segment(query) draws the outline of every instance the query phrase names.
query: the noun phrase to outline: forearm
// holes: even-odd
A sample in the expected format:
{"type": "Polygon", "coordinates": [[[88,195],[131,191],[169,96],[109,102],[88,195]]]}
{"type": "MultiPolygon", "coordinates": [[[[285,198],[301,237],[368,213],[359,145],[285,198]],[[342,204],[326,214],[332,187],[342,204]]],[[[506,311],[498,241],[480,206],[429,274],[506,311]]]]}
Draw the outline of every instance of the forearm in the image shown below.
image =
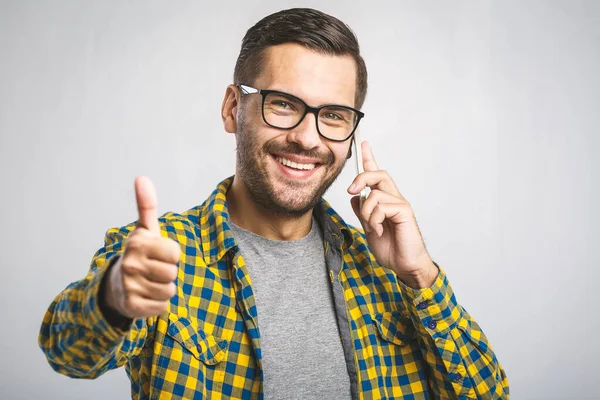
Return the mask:
{"type": "Polygon", "coordinates": [[[39,344],[50,364],[56,371],[69,376],[81,378],[85,377],[94,378],[107,362],[116,355],[118,346],[125,339],[125,332],[114,328],[105,319],[98,306],[98,293],[105,270],[90,271],[85,278],[70,285],[56,297],[45,314],[39,334],[39,344]]]}
{"type": "Polygon", "coordinates": [[[121,241],[109,243],[107,239],[107,245],[96,253],[92,261],[92,267],[85,278],[70,285],[56,297],[45,314],[39,333],[39,345],[52,368],[60,373],[71,377],[94,379],[108,370],[123,365],[130,356],[140,352],[148,333],[148,321],[141,319],[134,321],[120,318],[109,310],[103,302],[102,296],[108,274],[114,262],[119,260],[118,254],[121,250],[121,241]]]}
{"type": "Polygon", "coordinates": [[[97,294],[98,302],[98,306],[102,314],[110,326],[125,331],[129,330],[133,321],[133,319],[123,316],[112,306],[110,284],[111,274],[113,274],[115,269],[122,260],[122,255],[112,263],[105,272],[97,294]]]}
{"type": "Polygon", "coordinates": [[[400,283],[406,308],[408,309],[417,332],[424,358],[428,365],[428,376],[430,385],[436,397],[445,398],[507,399],[509,394],[508,382],[506,376],[481,328],[457,302],[444,272],[440,270],[438,276],[429,288],[417,290],[400,283]]]}

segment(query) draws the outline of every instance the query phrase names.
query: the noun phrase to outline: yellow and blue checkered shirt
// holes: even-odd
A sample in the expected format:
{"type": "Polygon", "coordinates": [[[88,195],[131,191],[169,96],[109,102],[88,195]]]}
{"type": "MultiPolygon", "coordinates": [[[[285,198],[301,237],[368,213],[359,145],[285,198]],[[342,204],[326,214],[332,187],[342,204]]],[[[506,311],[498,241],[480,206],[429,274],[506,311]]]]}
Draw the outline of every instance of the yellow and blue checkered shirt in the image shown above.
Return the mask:
{"type": "MultiPolygon", "coordinates": [[[[181,214],[167,213],[159,218],[162,234],[178,242],[182,249],[176,295],[171,300],[170,310],[156,317],[135,320],[124,330],[110,325],[98,306],[98,291],[106,270],[123,252],[126,238],[135,228],[135,223],[107,231],[104,245],[92,258],[90,270],[85,278],[71,284],[55,298],[44,317],[39,336],[39,344],[53,369],[69,377],[93,379],[107,371],[124,365],[131,382],[132,399],[263,399],[263,377],[258,316],[249,275],[229,227],[226,193],[234,177],[230,177],[221,183],[204,203],[181,214]]],[[[457,302],[443,269],[430,289],[415,290],[406,286],[389,270],[379,265],[369,249],[363,232],[344,223],[325,200],[318,204],[321,217],[335,227],[336,241],[325,238],[325,251],[339,251],[341,264],[337,277],[330,273],[331,281],[341,285],[346,306],[348,334],[354,362],[356,394],[359,399],[506,399],[510,396],[507,378],[481,328],[457,302]]]]}

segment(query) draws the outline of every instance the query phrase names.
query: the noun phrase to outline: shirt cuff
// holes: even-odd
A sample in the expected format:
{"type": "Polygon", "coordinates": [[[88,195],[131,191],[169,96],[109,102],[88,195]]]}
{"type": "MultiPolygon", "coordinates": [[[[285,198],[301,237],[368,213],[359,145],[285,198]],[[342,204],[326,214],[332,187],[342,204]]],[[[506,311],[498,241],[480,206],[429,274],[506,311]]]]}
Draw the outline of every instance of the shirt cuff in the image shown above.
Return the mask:
{"type": "Polygon", "coordinates": [[[106,273],[110,270],[110,266],[119,259],[120,255],[117,254],[108,260],[105,268],[98,269],[86,287],[84,292],[83,307],[83,315],[87,325],[92,330],[98,333],[107,349],[111,349],[123,341],[126,335],[129,331],[129,325],[126,330],[112,326],[101,311],[98,301],[98,295],[101,284],[106,273]]]}
{"type": "Polygon", "coordinates": [[[415,289],[405,285],[400,279],[398,282],[401,288],[403,300],[408,311],[415,326],[420,333],[429,335],[435,338],[444,336],[449,330],[453,329],[462,317],[461,309],[458,305],[451,287],[444,271],[438,264],[434,262],[439,271],[437,278],[429,288],[419,289],[415,289]]]}

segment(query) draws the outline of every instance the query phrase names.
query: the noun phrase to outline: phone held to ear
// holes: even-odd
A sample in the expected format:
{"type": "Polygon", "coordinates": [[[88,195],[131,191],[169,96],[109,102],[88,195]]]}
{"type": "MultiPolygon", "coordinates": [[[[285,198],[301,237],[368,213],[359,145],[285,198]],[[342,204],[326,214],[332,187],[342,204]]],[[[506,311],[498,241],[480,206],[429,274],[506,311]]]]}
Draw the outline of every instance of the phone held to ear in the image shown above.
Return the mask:
{"type": "MultiPolygon", "coordinates": [[[[360,135],[360,128],[357,128],[354,134],[353,142],[354,146],[355,159],[356,163],[356,171],[357,175],[361,174],[364,170],[363,164],[362,149],[360,135]]],[[[363,204],[367,197],[370,190],[367,186],[360,192],[359,197],[360,201],[359,202],[361,209],[363,204]]]]}

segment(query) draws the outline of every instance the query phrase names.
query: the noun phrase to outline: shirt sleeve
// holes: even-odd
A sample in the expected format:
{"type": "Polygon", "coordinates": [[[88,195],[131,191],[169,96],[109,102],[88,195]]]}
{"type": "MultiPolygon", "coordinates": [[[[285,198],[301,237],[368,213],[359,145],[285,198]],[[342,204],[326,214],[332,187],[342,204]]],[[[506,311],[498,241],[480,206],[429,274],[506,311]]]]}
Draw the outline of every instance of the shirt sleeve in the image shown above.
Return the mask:
{"type": "Polygon", "coordinates": [[[399,280],[403,299],[416,329],[421,350],[428,367],[428,381],[435,398],[454,399],[509,399],[509,389],[507,377],[496,357],[483,331],[462,306],[458,304],[444,271],[434,262],[440,272],[431,287],[423,289],[414,289],[407,286],[399,280]]]}
{"type": "Polygon", "coordinates": [[[124,240],[128,234],[132,232],[135,226],[129,225],[122,228],[112,228],[106,234],[104,246],[96,252],[92,259],[90,268],[85,278],[72,283],[56,297],[44,315],[39,334],[38,342],[50,365],[55,371],[73,378],[93,379],[112,369],[123,365],[129,357],[139,354],[143,346],[153,319],[134,319],[129,327],[120,328],[111,326],[100,309],[98,302],[98,293],[103,279],[110,266],[119,259],[124,249],[124,240]]]}

